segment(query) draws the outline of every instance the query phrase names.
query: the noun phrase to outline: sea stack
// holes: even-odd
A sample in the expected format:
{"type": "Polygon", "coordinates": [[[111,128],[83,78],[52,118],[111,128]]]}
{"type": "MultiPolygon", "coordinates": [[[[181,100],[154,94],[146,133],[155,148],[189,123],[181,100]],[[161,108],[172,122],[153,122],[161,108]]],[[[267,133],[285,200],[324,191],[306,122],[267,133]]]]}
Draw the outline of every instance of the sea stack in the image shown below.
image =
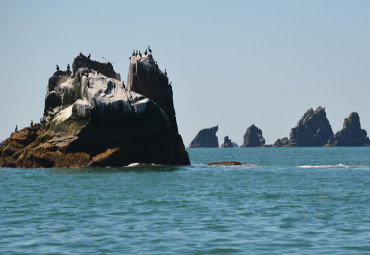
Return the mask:
{"type": "Polygon", "coordinates": [[[257,127],[253,124],[253,125],[249,127],[244,135],[244,141],[242,145],[239,147],[263,147],[265,144],[265,139],[264,139],[262,134],[262,130],[257,127]]]}
{"type": "Polygon", "coordinates": [[[226,148],[232,148],[234,147],[233,143],[229,137],[227,136],[225,137],[224,138],[224,142],[221,146],[221,147],[226,148]]]}
{"type": "Polygon", "coordinates": [[[343,129],[338,132],[328,140],[327,146],[370,146],[370,141],[366,131],[367,130],[361,129],[360,119],[357,112],[352,112],[349,117],[344,119],[343,129]]]}
{"type": "Polygon", "coordinates": [[[289,147],[316,147],[323,146],[327,143],[329,138],[333,135],[333,132],[330,124],[326,116],[325,108],[319,106],[315,111],[311,108],[306,111],[306,112],[297,124],[296,127],[292,128],[290,134],[290,138],[288,142],[284,139],[278,140],[274,143],[274,147],[279,147],[279,145],[289,147]]]}
{"type": "Polygon", "coordinates": [[[141,92],[136,92],[134,79],[130,80],[128,86],[131,90],[125,88],[110,63],[98,63],[81,54],[73,62],[73,75],[69,72],[57,71],[49,80],[45,102],[43,122],[13,133],[0,150],[1,157],[0,166],[6,166],[22,168],[73,167],[116,167],[125,166],[132,163],[151,163],[169,165],[185,165],[190,164],[189,158],[181,138],[178,132],[172,95],[172,89],[168,84],[168,80],[160,78],[165,74],[151,63],[152,56],[147,57],[147,61],[140,61],[139,57],[132,57],[130,64],[128,76],[140,80],[141,92]],[[141,71],[133,73],[134,68],[141,71]]]}
{"type": "Polygon", "coordinates": [[[219,147],[218,138],[216,135],[216,133],[218,130],[218,126],[214,126],[216,127],[207,128],[200,130],[196,136],[191,143],[190,142],[189,148],[215,148],[219,147]]]}

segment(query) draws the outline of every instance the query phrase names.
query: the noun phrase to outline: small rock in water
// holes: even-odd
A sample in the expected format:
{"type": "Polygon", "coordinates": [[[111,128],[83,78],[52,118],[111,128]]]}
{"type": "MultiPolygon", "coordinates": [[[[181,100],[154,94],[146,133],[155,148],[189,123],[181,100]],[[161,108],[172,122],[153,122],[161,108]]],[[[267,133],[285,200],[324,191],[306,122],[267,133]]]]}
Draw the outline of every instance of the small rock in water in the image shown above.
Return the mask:
{"type": "Polygon", "coordinates": [[[221,161],[223,162],[217,162],[209,163],[206,165],[242,165],[242,163],[235,161],[221,161]]]}

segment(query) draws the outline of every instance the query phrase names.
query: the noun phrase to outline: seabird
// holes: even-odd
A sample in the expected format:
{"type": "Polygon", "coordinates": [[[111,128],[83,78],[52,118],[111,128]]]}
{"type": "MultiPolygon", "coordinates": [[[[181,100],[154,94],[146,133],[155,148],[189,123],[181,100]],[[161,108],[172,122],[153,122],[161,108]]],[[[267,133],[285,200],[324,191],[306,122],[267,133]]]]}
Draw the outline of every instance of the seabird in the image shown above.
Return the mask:
{"type": "Polygon", "coordinates": [[[148,46],[148,49],[150,53],[152,53],[152,49],[151,51],[150,46],[148,46]]]}
{"type": "Polygon", "coordinates": [[[167,73],[165,68],[165,72],[164,72],[167,77],[167,73]]]}
{"type": "Polygon", "coordinates": [[[68,63],[67,68],[68,72],[70,69],[70,65],[68,63]]]}
{"type": "Polygon", "coordinates": [[[60,70],[58,65],[56,65],[56,70],[59,71],[60,70]]]}
{"type": "Polygon", "coordinates": [[[88,59],[90,59],[91,55],[89,52],[88,59]]]}
{"type": "Polygon", "coordinates": [[[136,55],[135,54],[135,50],[133,50],[132,56],[136,55]]]}
{"type": "Polygon", "coordinates": [[[18,130],[18,128],[16,124],[15,132],[19,131],[18,130]]]}
{"type": "Polygon", "coordinates": [[[142,56],[142,55],[140,51],[139,52],[140,59],[142,56]]]}
{"type": "Polygon", "coordinates": [[[33,120],[31,120],[31,122],[30,126],[33,126],[33,120]]]}
{"type": "Polygon", "coordinates": [[[147,48],[144,53],[146,57],[147,53],[147,48]]]}

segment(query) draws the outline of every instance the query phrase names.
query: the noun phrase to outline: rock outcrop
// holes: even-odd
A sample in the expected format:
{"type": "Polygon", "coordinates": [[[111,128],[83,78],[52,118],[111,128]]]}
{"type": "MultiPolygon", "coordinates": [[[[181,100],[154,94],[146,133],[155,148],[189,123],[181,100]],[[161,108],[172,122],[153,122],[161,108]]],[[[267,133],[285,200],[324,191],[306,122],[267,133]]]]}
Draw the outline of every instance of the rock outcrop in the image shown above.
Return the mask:
{"type": "Polygon", "coordinates": [[[331,136],[333,136],[333,132],[330,124],[326,116],[325,108],[319,106],[314,112],[312,108],[308,109],[301,119],[294,128],[291,129],[289,141],[287,138],[279,139],[274,143],[273,147],[315,147],[324,146],[328,141],[331,136]]]}
{"type": "Polygon", "coordinates": [[[215,127],[203,129],[199,131],[199,132],[190,144],[189,147],[190,148],[212,148],[219,147],[218,138],[216,135],[216,133],[218,130],[218,126],[215,126],[215,127]]]}
{"type": "Polygon", "coordinates": [[[327,146],[370,146],[370,141],[366,131],[367,130],[361,129],[360,119],[357,112],[352,112],[349,117],[344,119],[343,129],[338,132],[328,140],[327,146]]]}
{"type": "Polygon", "coordinates": [[[262,135],[262,131],[257,127],[253,124],[253,125],[249,127],[244,135],[244,141],[242,145],[239,147],[263,147],[265,144],[265,140],[262,135]]]}
{"type": "Polygon", "coordinates": [[[236,161],[221,161],[223,162],[217,162],[209,163],[206,165],[242,165],[244,164],[236,161]]]}
{"type": "Polygon", "coordinates": [[[279,140],[278,138],[272,146],[273,147],[284,147],[288,145],[289,143],[289,139],[286,137],[280,139],[279,140]]]}
{"type": "Polygon", "coordinates": [[[81,54],[73,62],[73,74],[67,71],[57,71],[49,80],[45,102],[43,124],[30,127],[14,133],[6,141],[4,146],[0,148],[1,154],[0,166],[20,167],[24,168],[49,167],[125,166],[135,162],[146,163],[181,165],[190,164],[189,158],[178,131],[172,95],[172,89],[165,74],[155,65],[151,54],[142,57],[134,56],[130,60],[128,89],[118,80],[119,76],[114,70],[110,63],[101,63],[93,61],[81,54]],[[135,79],[140,82],[140,94],[137,90],[135,79]],[[141,72],[133,72],[136,67],[141,72]]]}
{"type": "Polygon", "coordinates": [[[227,135],[225,138],[224,136],[224,142],[221,146],[221,147],[226,148],[233,148],[234,146],[231,140],[227,135]]]}

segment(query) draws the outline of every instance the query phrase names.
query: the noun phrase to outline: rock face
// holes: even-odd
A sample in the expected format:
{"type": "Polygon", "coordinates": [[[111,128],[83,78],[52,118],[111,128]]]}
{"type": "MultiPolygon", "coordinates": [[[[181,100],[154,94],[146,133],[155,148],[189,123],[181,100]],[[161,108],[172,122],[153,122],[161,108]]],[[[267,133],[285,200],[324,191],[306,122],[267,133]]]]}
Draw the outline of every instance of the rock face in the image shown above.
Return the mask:
{"type": "Polygon", "coordinates": [[[226,148],[233,148],[234,146],[231,140],[227,135],[225,138],[224,136],[224,142],[221,146],[221,147],[226,148]]]}
{"type": "Polygon", "coordinates": [[[216,135],[216,133],[218,130],[218,126],[215,126],[215,127],[203,129],[199,131],[199,132],[190,144],[189,147],[190,148],[210,148],[219,147],[218,138],[216,135]]]}
{"type": "Polygon", "coordinates": [[[285,138],[279,139],[274,143],[273,147],[316,147],[323,146],[327,143],[329,138],[334,135],[330,124],[326,116],[325,108],[319,106],[314,112],[312,108],[308,109],[301,119],[297,124],[296,127],[292,128],[290,134],[290,139],[285,138]]]}
{"type": "Polygon", "coordinates": [[[361,129],[360,119],[357,112],[354,112],[349,115],[349,117],[344,119],[343,129],[338,132],[328,140],[327,146],[370,146],[370,141],[366,131],[367,130],[361,129]]]}
{"type": "Polygon", "coordinates": [[[265,140],[262,135],[262,131],[253,124],[253,125],[249,127],[244,135],[244,141],[242,145],[239,147],[263,147],[265,144],[265,140]]]}
{"type": "Polygon", "coordinates": [[[117,75],[110,63],[105,64],[90,60],[81,54],[73,61],[73,76],[70,72],[57,71],[49,80],[45,102],[43,125],[35,125],[12,134],[11,138],[6,140],[5,144],[1,149],[1,166],[21,167],[25,168],[48,167],[124,166],[135,162],[178,165],[185,165],[190,164],[189,158],[177,129],[175,112],[173,106],[172,89],[162,71],[154,66],[152,55],[132,57],[130,62],[129,77],[134,77],[140,82],[142,95],[135,91],[136,82],[132,78],[127,86],[133,90],[126,89],[122,82],[116,79],[117,75]],[[139,64],[141,72],[135,74],[131,71],[139,64]],[[152,86],[158,89],[159,101],[152,86]]]}

